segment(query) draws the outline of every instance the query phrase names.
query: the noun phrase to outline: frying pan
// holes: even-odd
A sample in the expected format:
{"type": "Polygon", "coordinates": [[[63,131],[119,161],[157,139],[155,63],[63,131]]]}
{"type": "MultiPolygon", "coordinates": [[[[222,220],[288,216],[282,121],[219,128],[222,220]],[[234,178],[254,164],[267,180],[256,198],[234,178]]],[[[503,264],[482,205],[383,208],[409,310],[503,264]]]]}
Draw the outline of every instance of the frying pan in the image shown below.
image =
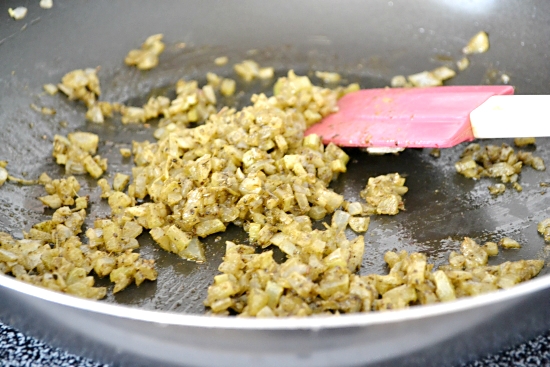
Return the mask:
{"type": "MultiPolygon", "coordinates": [[[[457,59],[467,40],[481,29],[490,33],[491,47],[487,53],[471,57],[471,66],[452,80],[451,84],[497,84],[506,73],[519,94],[548,93],[550,3],[529,1],[342,1],[316,0],[266,2],[242,1],[115,1],[55,0],[53,10],[42,10],[36,2],[4,0],[0,14],[0,160],[9,160],[8,170],[15,176],[33,178],[45,171],[56,178],[64,174],[51,158],[52,135],[84,130],[98,133],[103,143],[98,153],[109,158],[110,174],[130,171],[130,164],[121,158],[117,150],[135,140],[151,139],[152,129],[122,126],[116,119],[100,126],[85,122],[84,107],[59,96],[44,96],[41,85],[57,81],[69,70],[99,66],[104,100],[137,105],[147,99],[149,91],[169,94],[177,78],[204,80],[207,70],[232,76],[231,64],[249,58],[276,69],[280,76],[291,67],[303,74],[316,70],[340,71],[348,82],[360,82],[362,87],[384,87],[393,75],[419,72],[457,59]],[[164,33],[168,45],[158,68],[146,73],[125,67],[122,61],[126,53],[153,33],[164,33]],[[26,18],[18,23],[9,18],[6,9],[24,4],[30,9],[26,18]],[[56,116],[43,116],[28,107],[32,103],[57,109],[56,116]],[[231,59],[226,67],[215,67],[213,59],[226,54],[231,59]]],[[[198,266],[156,249],[146,234],[140,240],[144,256],[158,261],[159,281],[132,287],[101,302],[83,300],[25,284],[0,275],[0,320],[51,344],[103,362],[129,366],[304,365],[454,365],[526,340],[550,328],[550,279],[547,266],[537,278],[508,290],[449,303],[391,312],[297,319],[247,319],[204,316],[203,298],[224,253],[224,240],[247,240],[241,229],[230,226],[221,239],[207,238],[207,263],[198,266]]],[[[464,146],[442,151],[441,159],[433,159],[426,150],[408,150],[397,156],[371,156],[351,149],[349,171],[331,185],[349,200],[357,199],[368,177],[393,172],[407,175],[406,211],[394,217],[372,217],[361,273],[386,272],[382,258],[384,251],[398,249],[425,252],[436,265],[444,262],[451,250],[457,250],[464,235],[483,242],[509,236],[525,245],[519,250],[503,251],[493,262],[545,257],[545,244],[536,231],[537,222],[549,216],[550,197],[539,184],[548,180],[547,174],[526,168],[521,175],[522,193],[510,189],[500,196],[491,198],[486,187],[491,181],[471,181],[455,173],[453,165],[464,146]]],[[[49,215],[35,198],[43,194],[39,186],[23,187],[7,183],[0,190],[0,229],[20,238],[22,231],[49,215]]],[[[81,193],[90,195],[92,203],[89,221],[108,213],[94,182],[81,177],[81,193]]],[[[259,82],[237,86],[244,92],[222,102],[242,106],[253,92],[269,91],[270,86],[259,82]]],[[[539,139],[535,153],[550,163],[550,139],[539,139]]]]}

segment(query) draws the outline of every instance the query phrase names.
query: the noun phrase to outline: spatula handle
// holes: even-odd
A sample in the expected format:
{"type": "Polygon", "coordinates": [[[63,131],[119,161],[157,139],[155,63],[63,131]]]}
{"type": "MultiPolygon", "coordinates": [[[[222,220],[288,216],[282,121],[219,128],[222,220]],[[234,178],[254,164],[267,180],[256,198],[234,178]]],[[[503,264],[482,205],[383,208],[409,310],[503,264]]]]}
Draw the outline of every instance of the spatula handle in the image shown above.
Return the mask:
{"type": "Polygon", "coordinates": [[[491,97],[480,106],[470,113],[470,121],[472,128],[473,134],[475,138],[494,138],[539,137],[550,136],[550,95],[496,95],[491,97]]]}

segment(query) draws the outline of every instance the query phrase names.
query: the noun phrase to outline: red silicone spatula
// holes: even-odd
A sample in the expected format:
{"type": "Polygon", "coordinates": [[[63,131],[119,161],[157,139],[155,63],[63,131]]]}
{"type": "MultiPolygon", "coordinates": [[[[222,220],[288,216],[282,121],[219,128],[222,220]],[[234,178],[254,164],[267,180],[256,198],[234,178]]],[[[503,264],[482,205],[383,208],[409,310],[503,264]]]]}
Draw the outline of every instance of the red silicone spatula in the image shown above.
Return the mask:
{"type": "Polygon", "coordinates": [[[550,136],[550,96],[540,95],[513,95],[514,89],[510,86],[446,86],[429,88],[404,88],[368,89],[351,93],[338,100],[339,111],[326,117],[322,121],[307,129],[306,134],[314,133],[321,136],[325,144],[331,142],[337,145],[347,147],[450,147],[475,138],[496,138],[550,136]]]}

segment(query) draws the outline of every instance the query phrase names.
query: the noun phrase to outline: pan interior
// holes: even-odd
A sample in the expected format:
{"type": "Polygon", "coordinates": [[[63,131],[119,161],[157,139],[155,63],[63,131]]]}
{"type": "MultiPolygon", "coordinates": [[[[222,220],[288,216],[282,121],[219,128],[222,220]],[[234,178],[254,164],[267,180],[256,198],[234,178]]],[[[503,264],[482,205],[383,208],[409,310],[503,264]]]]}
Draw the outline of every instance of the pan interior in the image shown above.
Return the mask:
{"type": "MultiPolygon", "coordinates": [[[[455,148],[442,150],[440,159],[433,158],[427,149],[409,149],[397,155],[372,156],[355,149],[346,150],[351,158],[347,172],[332,183],[332,188],[350,201],[362,200],[359,196],[369,177],[396,172],[406,176],[409,191],[405,196],[406,211],[396,216],[373,216],[365,237],[366,247],[361,270],[362,274],[387,272],[382,255],[389,250],[419,251],[427,254],[430,261],[438,265],[446,261],[450,251],[457,251],[463,237],[468,236],[479,242],[496,241],[505,236],[514,238],[524,246],[518,250],[501,250],[499,255],[490,261],[495,264],[504,261],[546,257],[545,243],[536,230],[537,223],[549,216],[550,196],[540,184],[547,179],[546,174],[526,167],[519,178],[524,190],[519,193],[509,187],[504,194],[496,197],[490,195],[487,186],[496,182],[492,179],[470,180],[457,174],[453,166],[464,148],[464,144],[455,148]]],[[[104,100],[139,106],[152,95],[171,95],[177,79],[195,79],[204,84],[206,72],[211,71],[236,79],[238,92],[235,96],[221,99],[219,104],[241,107],[247,104],[253,92],[271,94],[272,82],[242,82],[232,71],[232,63],[248,58],[256,60],[262,65],[275,67],[276,76],[283,76],[291,67],[299,74],[310,75],[314,83],[322,83],[312,75],[315,70],[338,71],[344,78],[343,83],[358,82],[362,88],[385,87],[390,81],[379,70],[384,64],[346,64],[335,55],[314,52],[305,54],[291,47],[263,49],[245,53],[219,47],[189,47],[182,49],[172,44],[162,57],[159,68],[144,73],[122,66],[101,65],[100,77],[104,100]],[[225,54],[231,61],[227,66],[215,67],[211,60],[225,54]]],[[[121,147],[130,147],[132,141],[154,140],[152,135],[156,122],[152,122],[150,127],[122,125],[117,117],[100,126],[84,121],[85,107],[60,96],[47,96],[40,93],[40,86],[35,85],[28,88],[15,88],[13,97],[27,101],[8,115],[13,121],[0,137],[0,157],[9,161],[9,168],[15,174],[33,178],[44,172],[55,178],[64,176],[63,169],[57,166],[51,156],[51,144],[54,134],[65,134],[77,130],[91,131],[100,136],[99,154],[109,159],[108,180],[117,172],[130,173],[132,164],[129,159],[123,159],[118,152],[121,147]],[[52,107],[57,110],[56,116],[44,116],[27,107],[31,103],[52,107]]],[[[191,263],[158,249],[147,233],[140,237],[141,253],[156,260],[159,276],[157,282],[147,282],[138,287],[132,286],[113,297],[111,291],[105,301],[153,310],[193,313],[204,313],[202,301],[222,259],[226,240],[248,243],[246,233],[236,226],[229,226],[225,233],[212,235],[205,240],[207,260],[204,264],[191,263]]],[[[50,215],[51,211],[44,209],[36,197],[45,194],[40,186],[23,187],[7,183],[0,191],[0,212],[7,214],[0,217],[0,229],[20,238],[22,231],[50,215]]],[[[79,180],[82,184],[81,195],[90,195],[91,203],[86,225],[90,226],[94,219],[108,215],[108,206],[99,197],[100,190],[94,181],[80,175],[79,180]]],[[[471,68],[452,80],[450,84],[479,84],[475,77],[483,67],[473,62],[471,68]]],[[[527,148],[550,163],[550,139],[538,139],[536,148],[527,148]]],[[[483,144],[514,144],[510,139],[484,141],[483,144]]],[[[99,280],[100,284],[110,286],[106,280],[99,280]]],[[[449,60],[441,59],[436,62],[444,64],[449,60]]],[[[546,266],[541,274],[549,273],[546,266]]]]}

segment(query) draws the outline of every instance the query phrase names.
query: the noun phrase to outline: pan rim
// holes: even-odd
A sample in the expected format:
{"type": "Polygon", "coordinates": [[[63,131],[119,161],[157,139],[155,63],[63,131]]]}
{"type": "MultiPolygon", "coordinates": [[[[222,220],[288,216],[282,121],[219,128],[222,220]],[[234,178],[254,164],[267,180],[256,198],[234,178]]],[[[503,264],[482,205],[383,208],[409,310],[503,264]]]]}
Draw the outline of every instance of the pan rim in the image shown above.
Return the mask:
{"type": "Polygon", "coordinates": [[[4,274],[0,274],[0,286],[29,297],[35,298],[58,305],[102,315],[143,322],[158,324],[165,326],[178,326],[214,329],[257,330],[313,330],[360,327],[397,323],[406,321],[462,312],[502,302],[516,300],[528,294],[537,292],[550,287],[550,273],[517,285],[509,289],[496,291],[474,297],[463,298],[451,302],[428,305],[416,306],[400,310],[380,312],[345,314],[336,317],[318,316],[313,316],[301,318],[254,318],[216,317],[205,315],[149,310],[123,305],[85,299],[57,292],[26,283],[4,274]]]}

